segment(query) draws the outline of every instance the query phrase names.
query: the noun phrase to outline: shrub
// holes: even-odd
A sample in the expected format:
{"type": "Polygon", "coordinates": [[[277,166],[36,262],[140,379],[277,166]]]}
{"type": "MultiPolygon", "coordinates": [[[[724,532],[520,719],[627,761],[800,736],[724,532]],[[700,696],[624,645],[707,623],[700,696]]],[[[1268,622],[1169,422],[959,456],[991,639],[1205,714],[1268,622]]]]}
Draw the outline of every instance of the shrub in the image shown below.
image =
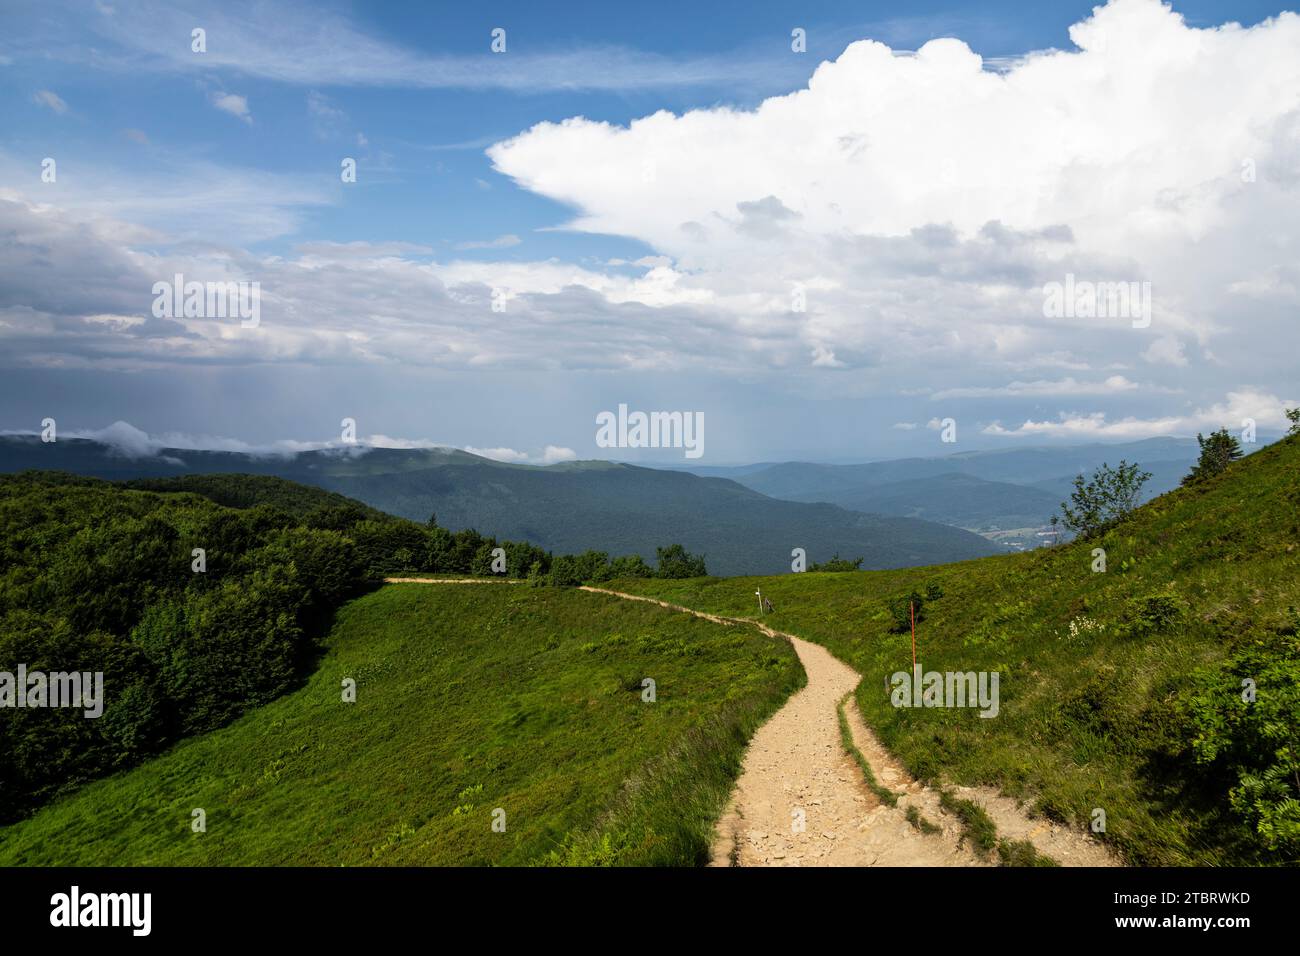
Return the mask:
{"type": "Polygon", "coordinates": [[[534,561],[528,570],[527,581],[528,585],[532,587],[540,587],[544,586],[548,583],[547,579],[542,570],[542,565],[540,561],[534,561]]]}
{"type": "Polygon", "coordinates": [[[1137,464],[1121,461],[1115,469],[1104,463],[1095,471],[1091,480],[1086,480],[1083,474],[1076,475],[1070,503],[1062,502],[1062,522],[1066,528],[1086,538],[1095,536],[1123,520],[1137,505],[1142,487],[1151,476],[1150,472],[1141,472],[1137,464]]]}
{"type": "Polygon", "coordinates": [[[607,553],[589,550],[575,557],[577,573],[582,582],[602,582],[610,579],[609,557],[607,553]]]}
{"type": "Polygon", "coordinates": [[[1168,590],[1130,599],[1128,607],[1129,634],[1136,637],[1146,637],[1154,634],[1166,632],[1180,618],[1182,611],[1182,601],[1168,590]]]}
{"type": "Polygon", "coordinates": [[[927,602],[940,599],[944,592],[939,584],[932,582],[926,585],[924,592],[914,589],[907,594],[895,597],[888,602],[888,608],[891,621],[890,632],[895,633],[906,633],[910,631],[913,620],[920,622],[924,617],[924,609],[927,602]]]}
{"type": "Polygon", "coordinates": [[[1300,849],[1300,711],[1300,639],[1282,633],[1247,648],[1223,663],[1200,668],[1193,677],[1192,689],[1182,695],[1177,706],[1189,725],[1185,735],[1195,762],[1211,772],[1208,778],[1236,780],[1228,794],[1231,809],[1261,840],[1266,849],[1294,860],[1300,849]]]}
{"type": "Polygon", "coordinates": [[[853,560],[843,559],[836,553],[830,560],[820,564],[814,563],[808,566],[807,570],[811,572],[843,572],[860,570],[864,557],[859,557],[853,560]]]}
{"type": "Polygon", "coordinates": [[[610,573],[610,579],[623,578],[650,578],[654,577],[654,572],[645,562],[639,554],[618,557],[611,562],[610,573]]]}
{"type": "Polygon", "coordinates": [[[705,564],[705,557],[692,555],[681,544],[673,544],[665,548],[656,548],[658,567],[656,578],[678,579],[705,576],[708,574],[705,564]]]}
{"type": "Polygon", "coordinates": [[[1239,441],[1224,428],[1205,437],[1198,433],[1197,438],[1200,449],[1199,460],[1182,480],[1183,486],[1208,479],[1223,472],[1231,462],[1241,458],[1242,450],[1239,441]]]}
{"type": "Polygon", "coordinates": [[[572,587],[582,584],[584,580],[581,571],[578,559],[572,555],[561,555],[553,558],[549,575],[549,582],[552,586],[561,587],[572,587]]]}
{"type": "Polygon", "coordinates": [[[543,572],[549,567],[549,556],[542,548],[527,542],[515,542],[507,541],[500,543],[506,553],[506,573],[509,577],[518,578],[524,577],[529,574],[533,565],[539,563],[543,572]]]}
{"type": "Polygon", "coordinates": [[[906,633],[910,631],[913,620],[920,622],[924,616],[925,597],[918,591],[914,590],[907,594],[891,599],[888,606],[891,620],[891,633],[906,633]]]}

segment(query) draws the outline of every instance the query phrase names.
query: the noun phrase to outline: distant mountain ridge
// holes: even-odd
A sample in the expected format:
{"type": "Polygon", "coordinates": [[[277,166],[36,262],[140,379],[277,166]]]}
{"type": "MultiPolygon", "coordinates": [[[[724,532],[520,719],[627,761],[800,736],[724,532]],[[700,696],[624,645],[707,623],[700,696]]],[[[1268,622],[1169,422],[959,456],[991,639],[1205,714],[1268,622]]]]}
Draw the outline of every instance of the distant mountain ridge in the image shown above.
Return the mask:
{"type": "Polygon", "coordinates": [[[438,524],[453,530],[469,527],[502,538],[528,541],[561,554],[596,549],[616,555],[637,553],[653,563],[656,547],[676,542],[707,557],[710,571],[721,575],[789,572],[794,548],[804,548],[810,561],[862,556],[864,568],[889,568],[949,562],[999,553],[1001,549],[971,532],[915,518],[860,513],[831,504],[777,500],[731,480],[601,461],[569,462],[548,466],[506,464],[452,449],[374,449],[311,451],[291,456],[271,456],[225,451],[162,449],[146,457],[127,458],[109,445],[85,439],[63,439],[47,445],[35,437],[0,437],[0,472],[51,469],[120,480],[208,473],[274,475],[342,494],[384,511],[421,522],[436,514],[438,524]]]}
{"type": "Polygon", "coordinates": [[[856,510],[919,518],[981,531],[1042,526],[1070,493],[1074,476],[1125,459],[1139,463],[1153,475],[1143,490],[1143,501],[1175,488],[1197,456],[1197,443],[1192,439],[1155,438],[1129,443],[1053,447],[1047,446],[967,452],[932,458],[909,458],[845,465],[787,462],[757,466],[690,468],[695,473],[728,478],[771,497],[800,502],[825,502],[856,510]]]}

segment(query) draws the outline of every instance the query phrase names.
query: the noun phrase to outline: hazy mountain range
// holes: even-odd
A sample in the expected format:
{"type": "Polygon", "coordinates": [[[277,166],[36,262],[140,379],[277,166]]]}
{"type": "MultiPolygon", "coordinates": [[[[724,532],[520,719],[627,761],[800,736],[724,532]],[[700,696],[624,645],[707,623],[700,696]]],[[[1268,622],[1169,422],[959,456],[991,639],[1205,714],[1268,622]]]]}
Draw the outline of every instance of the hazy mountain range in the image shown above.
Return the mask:
{"type": "Polygon", "coordinates": [[[821,501],[855,510],[919,518],[984,532],[1037,527],[1047,522],[1070,492],[1075,474],[1090,473],[1104,462],[1115,466],[1122,459],[1138,462],[1153,475],[1144,488],[1143,501],[1176,487],[1197,456],[1197,443],[1192,439],[1158,438],[1122,444],[1093,444],[1068,447],[1033,447],[1008,450],[964,452],[943,457],[898,459],[858,464],[825,465],[802,462],[768,463],[730,467],[686,467],[696,475],[728,478],[769,496],[792,501],[821,501]]]}
{"type": "MultiPolygon", "coordinates": [[[[718,574],[775,573],[790,569],[792,548],[804,547],[810,561],[862,557],[865,569],[950,562],[1006,550],[967,529],[990,532],[1041,527],[1058,508],[1074,474],[1125,458],[1139,461],[1154,474],[1147,497],[1175,486],[1195,455],[1195,441],[1156,439],[1128,444],[1022,449],[840,465],[795,462],[731,467],[651,468],[595,460],[538,466],[503,463],[453,449],[334,449],[275,456],[226,451],[167,449],[134,458],[112,445],[80,438],[46,444],[31,436],[0,437],[0,471],[51,469],[115,479],[210,473],[243,473],[279,476],[337,492],[388,512],[422,522],[435,514],[438,523],[453,530],[468,527],[502,538],[527,540],[558,553],[595,549],[617,554],[639,553],[653,562],[656,547],[676,542],[707,556],[710,570],[718,574]]],[[[1027,534],[1013,540],[1018,544],[1034,540],[1027,534]]]]}
{"type": "Polygon", "coordinates": [[[148,457],[127,458],[112,446],[77,438],[46,444],[34,437],[0,437],[0,471],[59,470],[114,479],[209,473],[270,474],[332,490],[393,514],[424,522],[435,513],[439,524],[452,530],[468,527],[508,540],[527,540],[559,554],[594,549],[617,554],[639,553],[653,564],[656,547],[676,543],[707,557],[709,571],[719,574],[774,573],[790,570],[792,548],[804,548],[811,562],[834,556],[862,557],[865,569],[942,563],[996,553],[1000,548],[974,533],[940,524],[903,517],[864,514],[830,504],[780,501],[726,479],[598,461],[538,466],[507,464],[450,449],[367,449],[305,452],[289,457],[267,457],[234,452],[164,449],[148,457]]]}

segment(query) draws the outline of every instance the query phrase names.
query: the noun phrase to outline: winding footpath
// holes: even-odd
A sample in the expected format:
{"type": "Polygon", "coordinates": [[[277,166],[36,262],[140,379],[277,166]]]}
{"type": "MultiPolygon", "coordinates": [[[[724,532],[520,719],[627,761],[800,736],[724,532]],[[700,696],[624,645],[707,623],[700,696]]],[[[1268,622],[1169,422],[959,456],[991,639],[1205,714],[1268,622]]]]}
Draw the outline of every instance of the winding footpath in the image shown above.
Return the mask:
{"type": "MultiPolygon", "coordinates": [[[[728,626],[752,626],[791,643],[806,673],[808,681],[751,738],[732,797],[719,823],[711,860],[713,866],[990,866],[998,861],[979,857],[965,842],[960,822],[940,806],[940,793],[915,781],[863,723],[851,694],[862,676],[821,646],[772,629],[753,619],[722,617],[656,599],[586,585],[579,590],[653,604],[728,626]],[[866,785],[862,771],[842,745],[837,707],[845,697],[845,712],[855,743],[879,784],[900,795],[896,806],[887,805],[866,785]],[[906,819],[911,807],[938,830],[925,833],[906,819]]],[[[989,788],[953,787],[954,795],[980,804],[995,822],[1000,838],[1030,841],[1036,849],[1064,866],[1118,866],[1110,852],[1083,833],[1026,814],[1016,802],[989,788]]],[[[451,583],[504,583],[499,579],[387,578],[388,582],[451,583]]]]}

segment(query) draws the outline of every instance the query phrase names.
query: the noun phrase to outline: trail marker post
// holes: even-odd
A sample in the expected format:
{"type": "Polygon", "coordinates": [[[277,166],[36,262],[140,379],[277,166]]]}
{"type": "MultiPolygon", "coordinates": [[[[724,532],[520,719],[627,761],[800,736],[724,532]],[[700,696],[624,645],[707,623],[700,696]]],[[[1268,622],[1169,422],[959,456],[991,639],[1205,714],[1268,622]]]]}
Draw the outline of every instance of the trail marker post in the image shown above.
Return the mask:
{"type": "Polygon", "coordinates": [[[763,601],[760,588],[755,591],[758,601],[758,608],[761,616],[763,613],[763,601]]]}
{"type": "Polygon", "coordinates": [[[913,663],[913,672],[915,673],[917,664],[916,653],[915,626],[915,606],[913,601],[909,600],[909,612],[911,623],[912,649],[913,663]]]}

